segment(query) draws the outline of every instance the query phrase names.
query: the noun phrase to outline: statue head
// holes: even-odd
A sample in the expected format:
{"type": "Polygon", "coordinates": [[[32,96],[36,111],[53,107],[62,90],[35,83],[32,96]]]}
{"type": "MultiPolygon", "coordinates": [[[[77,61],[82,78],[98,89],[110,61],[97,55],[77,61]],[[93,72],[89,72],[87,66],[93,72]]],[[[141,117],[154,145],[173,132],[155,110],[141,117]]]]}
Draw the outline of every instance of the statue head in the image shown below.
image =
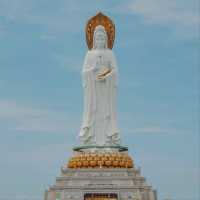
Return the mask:
{"type": "Polygon", "coordinates": [[[107,34],[104,27],[105,26],[100,25],[96,26],[96,27],[94,31],[93,40],[93,49],[103,49],[107,48],[107,34]]]}

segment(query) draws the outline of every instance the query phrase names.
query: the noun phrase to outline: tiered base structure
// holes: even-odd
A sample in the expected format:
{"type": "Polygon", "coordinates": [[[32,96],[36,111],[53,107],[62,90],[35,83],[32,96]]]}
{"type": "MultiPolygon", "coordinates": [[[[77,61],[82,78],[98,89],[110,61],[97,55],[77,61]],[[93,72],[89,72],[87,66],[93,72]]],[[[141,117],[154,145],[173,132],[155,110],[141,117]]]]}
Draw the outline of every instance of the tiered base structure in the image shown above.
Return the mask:
{"type": "Polygon", "coordinates": [[[147,185],[145,181],[145,178],[140,175],[140,170],[135,168],[132,158],[128,154],[128,149],[124,147],[108,146],[110,147],[82,147],[74,148],[74,155],[69,160],[67,164],[61,168],[61,172],[60,176],[56,178],[56,183],[45,192],[45,200],[157,200],[155,190],[153,190],[151,186],[147,185]]]}

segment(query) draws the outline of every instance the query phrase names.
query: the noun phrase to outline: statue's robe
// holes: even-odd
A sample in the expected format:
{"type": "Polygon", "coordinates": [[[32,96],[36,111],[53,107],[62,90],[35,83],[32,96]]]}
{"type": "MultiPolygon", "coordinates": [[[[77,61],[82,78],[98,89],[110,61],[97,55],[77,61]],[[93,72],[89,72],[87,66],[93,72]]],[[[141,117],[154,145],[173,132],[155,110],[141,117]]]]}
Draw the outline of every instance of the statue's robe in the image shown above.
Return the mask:
{"type": "Polygon", "coordinates": [[[118,145],[120,142],[119,132],[117,124],[116,113],[116,99],[117,77],[118,73],[117,70],[117,66],[114,54],[110,49],[105,49],[101,50],[89,50],[86,55],[83,67],[82,74],[84,93],[84,108],[83,119],[81,129],[79,135],[80,139],[84,145],[118,145]],[[104,66],[108,68],[112,71],[108,75],[107,73],[105,80],[98,80],[97,76],[104,66]]]}

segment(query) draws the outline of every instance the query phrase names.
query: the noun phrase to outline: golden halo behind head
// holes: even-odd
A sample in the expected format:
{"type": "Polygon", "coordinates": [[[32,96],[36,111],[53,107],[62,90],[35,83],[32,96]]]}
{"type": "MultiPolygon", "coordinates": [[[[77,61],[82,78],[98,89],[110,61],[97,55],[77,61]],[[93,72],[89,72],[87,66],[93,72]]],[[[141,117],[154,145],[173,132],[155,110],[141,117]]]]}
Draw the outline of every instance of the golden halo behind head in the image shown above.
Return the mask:
{"type": "Polygon", "coordinates": [[[86,30],[85,28],[86,34],[86,38],[87,44],[89,49],[92,49],[93,45],[93,37],[94,31],[96,27],[96,26],[100,25],[104,26],[105,30],[107,34],[108,40],[108,45],[107,43],[108,48],[112,49],[113,47],[115,36],[115,26],[112,20],[111,19],[100,12],[98,14],[89,19],[86,25],[86,30]]]}

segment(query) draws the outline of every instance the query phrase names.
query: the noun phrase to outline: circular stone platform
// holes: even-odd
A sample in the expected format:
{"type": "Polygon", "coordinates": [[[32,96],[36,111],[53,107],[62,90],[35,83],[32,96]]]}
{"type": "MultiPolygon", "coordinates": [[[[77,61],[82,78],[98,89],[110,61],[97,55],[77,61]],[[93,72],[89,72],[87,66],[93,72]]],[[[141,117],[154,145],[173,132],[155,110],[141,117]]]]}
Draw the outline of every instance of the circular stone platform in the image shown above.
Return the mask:
{"type": "Polygon", "coordinates": [[[79,152],[89,152],[87,151],[94,152],[99,152],[99,151],[103,152],[101,151],[106,152],[113,152],[111,151],[119,152],[123,152],[128,151],[128,147],[117,145],[107,145],[103,146],[93,145],[87,145],[89,146],[83,145],[85,146],[78,146],[73,148],[74,151],[79,152]]]}

